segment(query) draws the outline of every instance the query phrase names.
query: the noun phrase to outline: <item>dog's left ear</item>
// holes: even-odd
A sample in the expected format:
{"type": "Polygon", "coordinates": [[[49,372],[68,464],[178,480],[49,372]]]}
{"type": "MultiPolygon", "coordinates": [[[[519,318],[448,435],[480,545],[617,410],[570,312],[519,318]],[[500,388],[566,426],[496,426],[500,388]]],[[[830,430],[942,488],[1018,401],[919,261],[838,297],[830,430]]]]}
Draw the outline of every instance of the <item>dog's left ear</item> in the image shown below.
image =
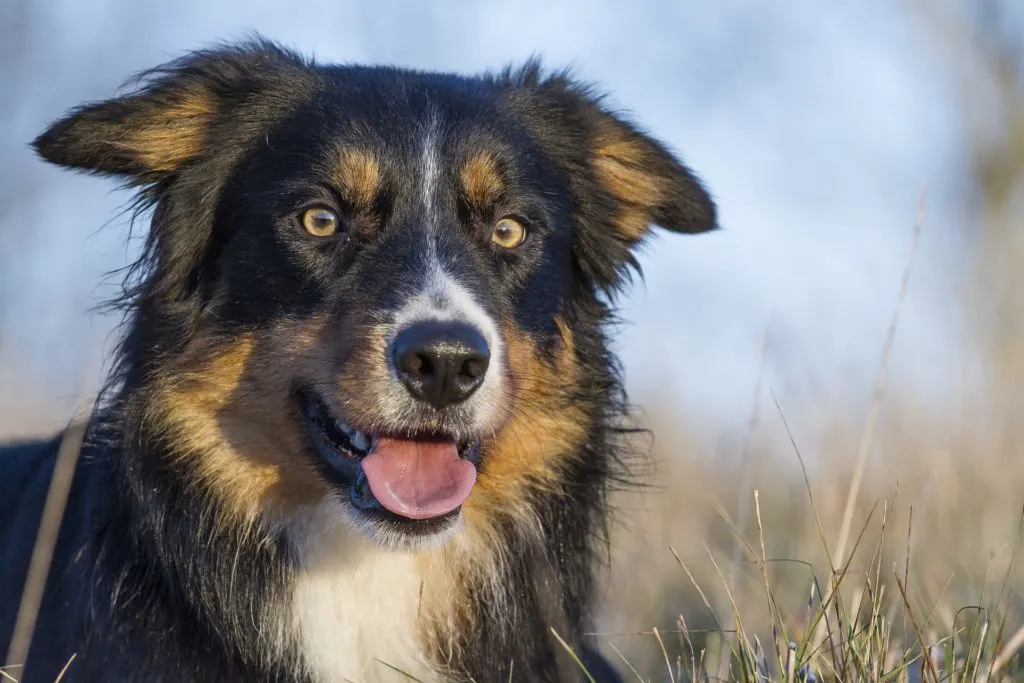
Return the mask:
{"type": "Polygon", "coordinates": [[[647,134],[624,116],[611,110],[591,88],[574,80],[566,73],[544,75],[538,62],[533,60],[519,70],[504,73],[504,83],[512,88],[511,106],[524,116],[533,136],[561,167],[569,183],[575,206],[574,256],[584,274],[605,291],[614,292],[638,265],[632,252],[655,225],[677,233],[700,233],[718,228],[716,206],[700,179],[660,142],[647,134]]]}
{"type": "Polygon", "coordinates": [[[658,141],[640,131],[624,119],[602,110],[598,103],[591,103],[595,126],[590,134],[591,164],[598,187],[619,204],[614,224],[621,237],[630,242],[641,240],[653,224],[674,232],[685,233],[699,233],[717,228],[716,207],[708,192],[696,175],[658,141]]]}

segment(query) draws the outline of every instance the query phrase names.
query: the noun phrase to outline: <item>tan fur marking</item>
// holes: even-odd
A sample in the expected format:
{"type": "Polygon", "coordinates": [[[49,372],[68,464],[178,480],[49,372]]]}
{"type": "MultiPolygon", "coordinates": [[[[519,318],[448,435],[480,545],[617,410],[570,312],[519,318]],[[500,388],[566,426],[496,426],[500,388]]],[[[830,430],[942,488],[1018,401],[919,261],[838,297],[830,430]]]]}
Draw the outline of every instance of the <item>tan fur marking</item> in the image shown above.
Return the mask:
{"type": "Polygon", "coordinates": [[[477,152],[467,160],[460,172],[460,179],[462,190],[467,200],[475,206],[486,206],[496,201],[504,189],[504,182],[501,176],[497,162],[492,154],[485,152],[477,152]]]}
{"type": "Polygon", "coordinates": [[[382,399],[390,380],[387,356],[379,350],[387,348],[388,326],[380,325],[367,330],[341,370],[340,374],[333,380],[337,390],[337,397],[347,420],[365,430],[372,431],[378,424],[379,419],[376,407],[382,399]]]}
{"type": "Polygon", "coordinates": [[[572,401],[571,392],[579,374],[572,333],[563,320],[557,319],[563,343],[553,364],[541,359],[537,348],[528,335],[506,321],[503,326],[514,387],[510,403],[513,412],[510,420],[489,446],[476,486],[465,507],[467,523],[486,523],[486,518],[498,510],[508,511],[525,510],[523,500],[526,487],[545,489],[556,487],[561,462],[575,454],[588,426],[585,412],[572,401]]]}
{"type": "Polygon", "coordinates": [[[350,149],[342,152],[333,170],[332,178],[344,192],[349,200],[358,208],[363,209],[369,208],[374,201],[380,188],[382,176],[380,164],[376,157],[371,153],[359,150],[350,149]]]}
{"type": "Polygon", "coordinates": [[[652,208],[664,197],[664,189],[659,179],[644,170],[645,160],[642,148],[630,140],[620,139],[599,145],[595,152],[594,167],[599,180],[604,187],[623,204],[617,223],[622,233],[627,239],[634,240],[641,238],[648,229],[651,220],[652,208]]]}
{"type": "Polygon", "coordinates": [[[181,100],[147,117],[141,128],[129,132],[127,139],[115,143],[135,153],[140,163],[153,171],[166,172],[176,170],[183,164],[201,153],[205,142],[205,134],[212,117],[216,112],[216,104],[208,94],[203,92],[182,93],[181,100]]]}
{"type": "Polygon", "coordinates": [[[326,491],[326,484],[302,455],[309,442],[289,390],[292,373],[304,357],[302,350],[311,347],[317,336],[319,321],[285,324],[263,335],[250,333],[227,343],[200,335],[186,350],[181,360],[157,386],[151,415],[177,450],[175,454],[200,482],[220,496],[230,514],[249,520],[261,511],[285,513],[297,506],[316,503],[326,491]]]}
{"type": "Polygon", "coordinates": [[[639,240],[648,231],[651,221],[650,216],[648,211],[637,206],[623,205],[620,209],[616,222],[620,232],[630,241],[639,240]]]}

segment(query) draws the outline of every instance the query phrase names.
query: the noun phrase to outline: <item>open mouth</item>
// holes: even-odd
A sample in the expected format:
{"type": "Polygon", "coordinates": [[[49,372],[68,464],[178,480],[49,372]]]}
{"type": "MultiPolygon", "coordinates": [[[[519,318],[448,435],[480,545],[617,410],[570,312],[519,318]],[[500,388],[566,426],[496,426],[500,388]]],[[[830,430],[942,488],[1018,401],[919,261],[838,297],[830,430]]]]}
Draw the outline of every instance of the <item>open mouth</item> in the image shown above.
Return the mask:
{"type": "Polygon", "coordinates": [[[476,480],[480,449],[480,440],[458,440],[451,435],[428,433],[408,433],[404,434],[361,431],[336,418],[322,400],[308,391],[298,393],[304,419],[319,458],[318,467],[327,479],[344,492],[355,509],[378,520],[399,524],[407,531],[430,533],[444,528],[456,519],[476,480]]]}

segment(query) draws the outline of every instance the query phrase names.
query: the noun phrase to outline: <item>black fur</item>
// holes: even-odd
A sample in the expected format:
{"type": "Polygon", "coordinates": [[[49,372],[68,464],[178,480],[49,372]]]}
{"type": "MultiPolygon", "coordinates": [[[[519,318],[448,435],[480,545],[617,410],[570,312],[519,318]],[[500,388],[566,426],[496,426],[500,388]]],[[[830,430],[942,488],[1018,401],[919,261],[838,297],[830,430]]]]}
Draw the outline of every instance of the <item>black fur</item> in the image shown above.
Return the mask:
{"type": "MultiPolygon", "coordinates": [[[[297,571],[295,551],[283,533],[261,525],[244,529],[225,521],[217,489],[198,486],[148,412],[161,379],[201,333],[216,340],[329,311],[347,323],[330,357],[347,358],[372,313],[396,307],[416,268],[419,211],[411,178],[424,171],[413,147],[426,118],[438,121],[442,185],[456,183],[451,160],[476,150],[492,153],[509,172],[506,205],[530,221],[531,241],[515,254],[496,256],[476,239],[481,218],[453,197],[438,200],[441,257],[492,314],[508,318],[544,355],[556,356],[560,318],[573,335],[578,381],[560,399],[587,415],[587,432],[561,470],[556,492],[538,486],[526,494],[543,534],[540,541],[500,508],[492,512],[504,548],[501,581],[468,581],[468,602],[482,627],[458,633],[444,672],[449,681],[505,681],[524,681],[582,680],[550,633],[554,628],[580,653],[597,680],[619,679],[582,634],[590,618],[595,569],[606,548],[608,490],[622,474],[619,439],[627,404],[605,336],[612,315],[605,300],[626,282],[638,236],[624,233],[616,223],[630,198],[603,185],[593,166],[594,149],[609,136],[629,142],[637,168],[659,187],[657,201],[640,207],[651,222],[677,232],[700,232],[715,227],[715,206],[696,178],[665,148],[604,108],[599,97],[564,74],[545,75],[537,64],[476,78],[375,67],[323,67],[264,41],[194,53],[142,76],[134,94],[80,108],[42,134],[33,144],[44,159],[68,167],[120,177],[139,190],[139,210],[154,210],[144,253],[125,278],[125,330],[105,396],[91,418],[23,681],[51,681],[73,652],[77,655],[65,681],[312,681],[296,642],[275,638],[276,629],[288,629],[287,604],[297,571]],[[330,160],[350,146],[381,152],[384,178],[369,207],[345,204],[328,188],[330,160]],[[366,231],[329,243],[311,242],[290,223],[311,195],[366,231]]],[[[0,554],[0,646],[8,641],[59,439],[0,450],[0,554]]]]}

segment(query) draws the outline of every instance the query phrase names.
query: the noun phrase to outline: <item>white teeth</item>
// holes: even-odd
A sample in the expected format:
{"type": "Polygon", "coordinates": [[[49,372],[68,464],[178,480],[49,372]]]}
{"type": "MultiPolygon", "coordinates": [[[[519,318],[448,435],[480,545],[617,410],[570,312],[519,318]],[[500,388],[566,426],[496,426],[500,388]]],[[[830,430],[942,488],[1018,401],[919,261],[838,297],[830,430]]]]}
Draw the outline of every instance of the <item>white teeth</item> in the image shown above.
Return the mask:
{"type": "Polygon", "coordinates": [[[360,431],[349,435],[350,441],[355,448],[361,451],[367,451],[370,447],[370,438],[364,433],[360,431]]]}
{"type": "Polygon", "coordinates": [[[335,425],[338,430],[345,434],[354,448],[360,451],[368,451],[371,445],[371,438],[362,432],[354,429],[347,424],[340,420],[336,420],[335,425]]]}

